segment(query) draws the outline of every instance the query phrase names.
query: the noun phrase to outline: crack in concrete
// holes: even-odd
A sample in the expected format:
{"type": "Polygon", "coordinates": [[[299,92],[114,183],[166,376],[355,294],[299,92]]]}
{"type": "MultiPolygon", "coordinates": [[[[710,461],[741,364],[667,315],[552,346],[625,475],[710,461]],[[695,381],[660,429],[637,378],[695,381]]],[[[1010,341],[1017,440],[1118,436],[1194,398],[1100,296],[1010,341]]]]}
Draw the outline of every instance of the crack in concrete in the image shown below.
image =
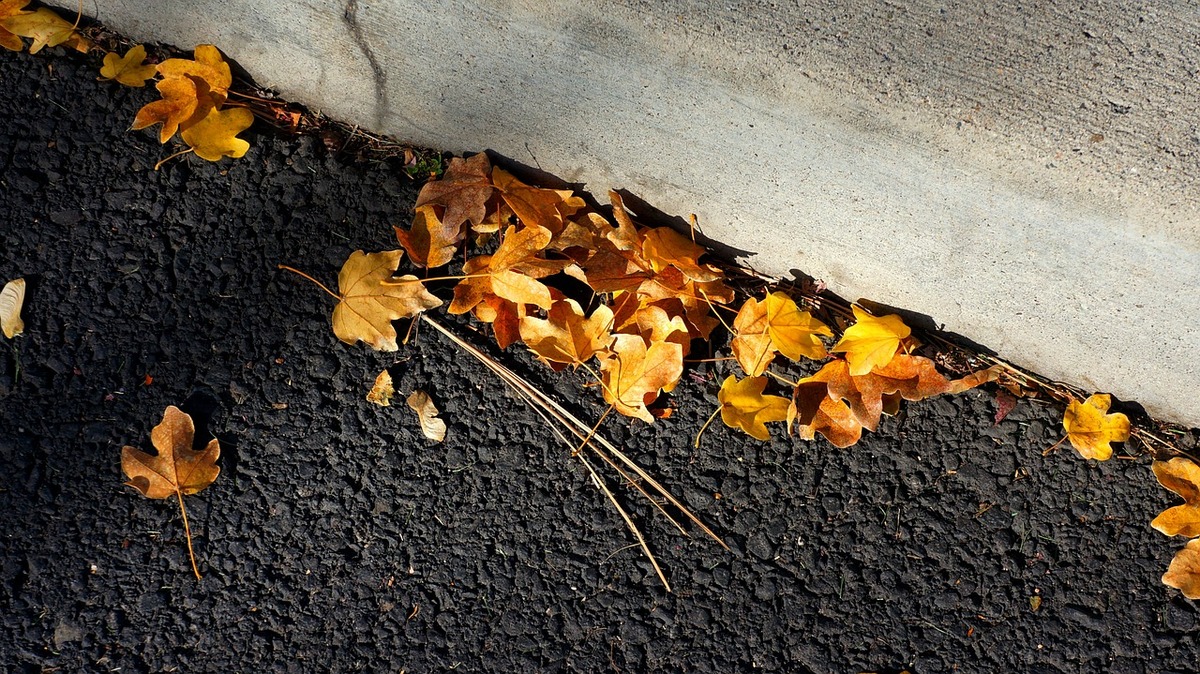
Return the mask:
{"type": "Polygon", "coordinates": [[[375,132],[386,132],[385,123],[389,108],[389,98],[387,86],[387,74],[367,41],[364,33],[358,22],[358,0],[348,0],[343,15],[343,20],[348,28],[355,43],[369,63],[373,77],[375,108],[375,132]]]}

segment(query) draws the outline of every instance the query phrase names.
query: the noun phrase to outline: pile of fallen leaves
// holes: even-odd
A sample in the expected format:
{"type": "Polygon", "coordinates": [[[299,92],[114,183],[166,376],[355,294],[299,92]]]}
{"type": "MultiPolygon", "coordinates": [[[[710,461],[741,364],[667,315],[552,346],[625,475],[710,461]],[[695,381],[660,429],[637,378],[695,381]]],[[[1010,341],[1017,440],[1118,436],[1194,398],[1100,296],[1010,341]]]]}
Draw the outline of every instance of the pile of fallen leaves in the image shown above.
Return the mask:
{"type": "Polygon", "coordinates": [[[706,261],[707,250],[673,228],[640,226],[627,212],[618,193],[610,192],[611,216],[591,208],[571,191],[528,186],[480,153],[468,159],[453,159],[442,180],[428,182],[420,192],[410,228],[395,228],[402,250],[352,254],[341,270],[333,318],[334,333],[347,344],[362,341],[379,350],[398,349],[395,319],[411,318],[443,303],[429,287],[453,279],[450,314],[469,314],[489,325],[500,348],[522,344],[553,369],[580,368],[596,381],[611,410],[650,423],[671,412],[660,400],[680,383],[688,354],[723,325],[730,331],[732,356],[745,376],[730,375],[720,387],[717,412],[725,423],[763,441],[769,438],[768,423],[786,421],[790,432],[806,440],[821,435],[838,448],[855,444],[865,429],[875,431],[883,414],[898,412],[901,398],[913,401],[959,391],[996,378],[991,371],[952,381],[940,373],[931,359],[911,353],[919,345],[898,315],[876,316],[855,305],[853,325],[839,326],[841,338],[827,347],[835,332],[786,293],[767,289],[735,306],[737,295],[720,267],[706,261]],[[459,274],[446,276],[397,275],[405,252],[415,268],[447,268],[462,251],[467,253],[459,274]],[[827,361],[814,375],[795,380],[771,369],[772,364],[803,359],[827,361]]]}

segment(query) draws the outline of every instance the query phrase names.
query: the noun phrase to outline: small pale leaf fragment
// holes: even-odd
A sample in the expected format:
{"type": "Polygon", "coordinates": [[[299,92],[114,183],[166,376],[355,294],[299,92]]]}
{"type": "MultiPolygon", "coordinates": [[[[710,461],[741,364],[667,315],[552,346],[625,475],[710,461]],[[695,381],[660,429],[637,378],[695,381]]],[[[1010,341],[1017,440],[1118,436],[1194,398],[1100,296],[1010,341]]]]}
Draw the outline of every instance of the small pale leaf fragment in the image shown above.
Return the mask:
{"type": "Polygon", "coordinates": [[[426,438],[435,442],[444,442],[446,431],[446,423],[438,417],[439,411],[428,394],[421,390],[415,390],[407,399],[407,404],[417,413],[422,432],[426,438]]]}
{"type": "Polygon", "coordinates": [[[1186,546],[1177,553],[1170,564],[1168,570],[1162,577],[1162,582],[1168,586],[1181,590],[1184,596],[1193,600],[1200,599],[1200,537],[1189,541],[1186,546]]]}
{"type": "Polygon", "coordinates": [[[376,378],[372,388],[366,396],[366,400],[374,404],[384,407],[390,406],[390,401],[395,392],[393,380],[390,374],[387,370],[383,370],[376,378]]]}
{"type": "Polygon", "coordinates": [[[0,292],[0,329],[6,337],[10,339],[24,332],[24,325],[21,315],[25,294],[26,283],[22,277],[8,282],[0,292]]]}

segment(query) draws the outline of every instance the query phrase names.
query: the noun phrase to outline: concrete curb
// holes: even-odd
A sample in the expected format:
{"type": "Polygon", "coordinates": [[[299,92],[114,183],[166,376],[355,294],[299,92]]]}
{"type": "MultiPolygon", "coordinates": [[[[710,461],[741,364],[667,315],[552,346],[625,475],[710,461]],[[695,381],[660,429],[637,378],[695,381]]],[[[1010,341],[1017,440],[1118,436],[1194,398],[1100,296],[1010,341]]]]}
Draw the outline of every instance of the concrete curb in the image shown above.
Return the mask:
{"type": "Polygon", "coordinates": [[[682,0],[657,3],[472,0],[436,3],[389,0],[279,5],[261,0],[195,0],[186,4],[97,0],[96,18],[133,37],[181,45],[214,43],[266,85],[345,121],[421,145],[466,152],[488,148],[604,193],[610,186],[627,189],[667,213],[696,213],[706,235],[748,252],[746,263],[771,274],[802,268],[845,297],[864,297],[920,312],[1026,368],[1140,403],[1159,417],[1199,427],[1200,294],[1200,136],[1195,103],[1200,97],[1200,14],[1187,2],[1157,3],[1153,13],[1125,1],[1086,9],[1029,9],[1010,1],[955,8],[806,0],[788,9],[682,0]]]}

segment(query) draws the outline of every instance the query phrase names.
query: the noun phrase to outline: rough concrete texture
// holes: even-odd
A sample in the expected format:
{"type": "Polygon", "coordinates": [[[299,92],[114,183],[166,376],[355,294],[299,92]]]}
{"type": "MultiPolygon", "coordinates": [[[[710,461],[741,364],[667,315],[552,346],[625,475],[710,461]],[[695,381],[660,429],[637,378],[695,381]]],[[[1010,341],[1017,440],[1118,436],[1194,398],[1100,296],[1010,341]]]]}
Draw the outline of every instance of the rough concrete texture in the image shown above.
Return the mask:
{"type": "Polygon", "coordinates": [[[182,45],[215,42],[265,85],[345,120],[422,145],[460,151],[490,148],[603,193],[610,187],[627,188],[669,214],[697,213],[705,234],[748,252],[748,263],[772,274],[798,269],[825,280],[834,291],[917,310],[1012,360],[1047,374],[1138,401],[1162,417],[1200,426],[1198,350],[1196,277],[1200,271],[1200,135],[1195,108],[1200,96],[1200,14],[1192,2],[1023,3],[801,1],[785,7],[748,2],[504,0],[299,2],[196,0],[186,3],[97,0],[97,18],[132,36],[182,45]]]}

